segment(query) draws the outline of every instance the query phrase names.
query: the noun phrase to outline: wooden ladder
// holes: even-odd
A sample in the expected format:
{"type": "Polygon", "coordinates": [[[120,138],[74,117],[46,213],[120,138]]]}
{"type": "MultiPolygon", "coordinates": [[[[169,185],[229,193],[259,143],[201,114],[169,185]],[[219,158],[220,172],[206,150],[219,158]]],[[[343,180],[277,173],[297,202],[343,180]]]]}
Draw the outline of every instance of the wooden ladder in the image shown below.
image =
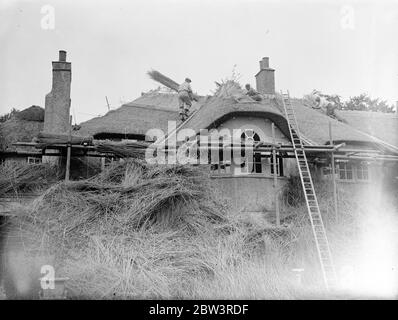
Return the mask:
{"type": "Polygon", "coordinates": [[[322,271],[324,282],[328,290],[336,285],[336,275],[333,263],[329,245],[321,215],[308,164],[306,155],[300,135],[296,117],[290,99],[288,91],[286,94],[282,93],[282,98],[284,110],[288,124],[290,134],[299,171],[308,211],[313,233],[315,240],[319,259],[322,271]]]}

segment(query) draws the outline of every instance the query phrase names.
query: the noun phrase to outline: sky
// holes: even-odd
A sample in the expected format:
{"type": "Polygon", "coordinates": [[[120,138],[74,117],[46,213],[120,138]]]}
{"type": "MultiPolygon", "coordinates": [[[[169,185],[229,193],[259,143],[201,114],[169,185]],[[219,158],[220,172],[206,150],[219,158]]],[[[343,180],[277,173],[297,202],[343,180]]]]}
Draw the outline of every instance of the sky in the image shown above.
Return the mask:
{"type": "Polygon", "coordinates": [[[0,0],[0,114],[6,113],[12,108],[23,109],[33,105],[44,106],[45,95],[51,91],[51,61],[57,60],[59,50],[67,50],[67,60],[72,62],[71,113],[76,124],[107,112],[106,95],[112,109],[135,99],[145,92],[158,87],[145,73],[151,69],[156,69],[180,83],[186,77],[191,78],[193,90],[202,95],[210,94],[215,88],[215,82],[232,76],[233,70],[240,75],[239,82],[255,84],[254,76],[259,70],[259,61],[266,56],[270,58],[270,67],[275,69],[276,90],[290,91],[291,96],[300,97],[316,89],[328,94],[339,94],[345,99],[364,92],[394,104],[398,99],[398,0],[382,1],[298,1],[188,0],[103,1],[0,0]]]}

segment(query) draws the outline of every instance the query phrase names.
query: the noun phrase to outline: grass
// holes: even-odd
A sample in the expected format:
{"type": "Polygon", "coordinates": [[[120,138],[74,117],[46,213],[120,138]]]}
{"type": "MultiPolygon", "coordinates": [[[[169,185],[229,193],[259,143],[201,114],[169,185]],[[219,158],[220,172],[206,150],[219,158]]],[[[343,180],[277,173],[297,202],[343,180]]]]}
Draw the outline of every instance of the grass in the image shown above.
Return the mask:
{"type": "MultiPolygon", "coordinates": [[[[308,222],[305,205],[284,206],[284,215],[289,217],[290,228],[285,230],[266,229],[240,213],[235,212],[219,199],[216,190],[212,190],[205,173],[198,168],[182,166],[170,166],[154,167],[140,161],[127,161],[115,164],[102,173],[90,179],[53,185],[29,208],[13,221],[13,228],[7,247],[9,252],[23,251],[23,258],[31,257],[22,265],[31,266],[40,276],[39,265],[50,264],[55,267],[57,277],[69,277],[68,286],[71,298],[78,299],[297,299],[332,297],[323,289],[311,228],[308,222]],[[304,268],[302,283],[298,283],[293,268],[304,268]]],[[[342,196],[340,200],[340,214],[338,222],[330,209],[332,205],[327,187],[319,188],[319,199],[324,218],[337,268],[350,261],[352,251],[358,253],[360,222],[367,207],[342,196]]],[[[27,271],[23,270],[16,274],[17,267],[11,274],[15,278],[28,280],[27,271]]]]}

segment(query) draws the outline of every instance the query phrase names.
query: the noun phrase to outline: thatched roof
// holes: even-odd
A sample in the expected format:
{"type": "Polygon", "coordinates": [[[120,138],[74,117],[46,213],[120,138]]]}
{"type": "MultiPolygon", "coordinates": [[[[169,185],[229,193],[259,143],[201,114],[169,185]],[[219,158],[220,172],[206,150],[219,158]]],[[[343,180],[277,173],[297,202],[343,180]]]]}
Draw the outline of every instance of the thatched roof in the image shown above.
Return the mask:
{"type": "Polygon", "coordinates": [[[368,111],[337,111],[338,115],[342,118],[351,126],[361,131],[383,140],[392,145],[398,147],[398,115],[395,113],[367,112],[368,111]]]}
{"type": "MultiPolygon", "coordinates": [[[[149,129],[158,128],[167,132],[167,124],[169,120],[178,120],[178,98],[176,94],[170,93],[162,93],[154,91],[140,97],[133,101],[107,113],[105,116],[92,119],[81,124],[80,133],[94,135],[102,133],[144,135],[149,129]]],[[[229,97],[210,96],[201,98],[199,102],[194,104],[192,110],[199,110],[182,128],[192,128],[198,133],[200,129],[211,128],[228,119],[237,115],[262,117],[271,119],[285,135],[289,136],[287,123],[283,115],[283,108],[279,98],[266,98],[259,102],[248,99],[238,99],[234,96],[229,97]]],[[[344,142],[373,144],[375,140],[370,136],[356,129],[345,123],[335,120],[312,108],[303,99],[292,99],[292,103],[295,110],[300,130],[303,136],[315,144],[329,144],[329,120],[332,124],[333,142],[344,142]]]]}
{"type": "MultiPolygon", "coordinates": [[[[303,135],[307,138],[318,144],[326,144],[330,141],[329,130],[329,122],[331,122],[333,142],[371,143],[375,142],[370,137],[358,131],[346,124],[327,116],[323,113],[310,107],[303,99],[290,99],[294,108],[300,132],[303,135]]],[[[280,101],[279,104],[281,106],[280,101]]]]}
{"type": "Polygon", "coordinates": [[[31,121],[35,121],[44,122],[44,116],[45,112],[44,108],[42,108],[38,106],[32,105],[32,106],[23,110],[18,112],[15,116],[17,118],[21,120],[31,121]]]}
{"type": "Polygon", "coordinates": [[[11,145],[16,142],[31,142],[40,132],[43,128],[44,123],[39,121],[31,121],[16,119],[18,118],[14,117],[0,124],[0,151],[7,151],[9,152],[18,150],[15,146],[11,145]]]}
{"type": "MultiPolygon", "coordinates": [[[[105,116],[94,118],[80,124],[81,128],[77,133],[87,135],[112,134],[124,134],[145,135],[149,129],[158,128],[167,132],[168,121],[173,120],[178,121],[178,99],[177,94],[152,92],[142,96],[131,102],[123,105],[117,109],[109,111],[105,116]]],[[[196,108],[199,103],[193,103],[193,108],[196,108]]]]}
{"type": "Polygon", "coordinates": [[[184,124],[183,128],[190,128],[194,130],[198,133],[200,129],[210,128],[214,128],[226,120],[235,116],[257,116],[271,119],[285,135],[289,135],[287,123],[283,115],[279,110],[274,99],[265,99],[260,102],[256,102],[250,99],[248,99],[241,101],[237,101],[234,97],[229,98],[209,97],[203,104],[194,116],[184,124]]]}

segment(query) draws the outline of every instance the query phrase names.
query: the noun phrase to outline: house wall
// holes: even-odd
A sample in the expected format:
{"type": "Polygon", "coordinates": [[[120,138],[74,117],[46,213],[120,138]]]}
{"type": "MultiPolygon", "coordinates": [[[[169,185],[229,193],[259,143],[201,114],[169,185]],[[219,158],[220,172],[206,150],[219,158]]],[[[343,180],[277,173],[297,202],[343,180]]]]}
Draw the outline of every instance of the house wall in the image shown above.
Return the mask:
{"type": "MultiPolygon", "coordinates": [[[[233,207],[235,209],[239,211],[252,212],[258,212],[275,211],[275,190],[273,186],[273,178],[254,174],[245,176],[212,176],[212,183],[217,189],[221,197],[229,202],[233,207]]],[[[283,177],[278,179],[277,186],[277,190],[281,190],[287,182],[287,178],[283,177]]]]}
{"type": "MultiPolygon", "coordinates": [[[[214,185],[220,193],[221,197],[227,200],[237,211],[254,212],[275,211],[275,190],[273,186],[274,181],[270,165],[270,158],[262,158],[262,174],[254,173],[250,174],[236,175],[240,171],[240,167],[236,169],[233,163],[231,164],[232,168],[228,174],[212,174],[212,180],[214,185]]],[[[261,141],[273,143],[272,130],[272,121],[268,119],[258,117],[236,116],[222,123],[217,129],[219,132],[226,129],[232,134],[234,129],[241,129],[242,133],[246,129],[253,129],[259,136],[261,141]]],[[[283,158],[284,173],[284,177],[278,177],[277,188],[280,189],[286,184],[288,175],[296,174],[297,170],[295,159],[283,158]]],[[[275,125],[275,139],[277,143],[285,144],[289,144],[290,140],[275,125]]]]}
{"type": "MultiPolygon", "coordinates": [[[[246,129],[253,129],[260,137],[261,141],[269,142],[272,143],[272,126],[271,128],[272,121],[268,119],[264,118],[256,117],[238,116],[230,119],[226,121],[219,125],[218,130],[224,129],[228,129],[232,131],[234,129],[241,129],[242,131],[246,129]]],[[[290,143],[290,140],[281,132],[277,126],[275,126],[275,134],[276,142],[286,144],[290,143]]]]}

